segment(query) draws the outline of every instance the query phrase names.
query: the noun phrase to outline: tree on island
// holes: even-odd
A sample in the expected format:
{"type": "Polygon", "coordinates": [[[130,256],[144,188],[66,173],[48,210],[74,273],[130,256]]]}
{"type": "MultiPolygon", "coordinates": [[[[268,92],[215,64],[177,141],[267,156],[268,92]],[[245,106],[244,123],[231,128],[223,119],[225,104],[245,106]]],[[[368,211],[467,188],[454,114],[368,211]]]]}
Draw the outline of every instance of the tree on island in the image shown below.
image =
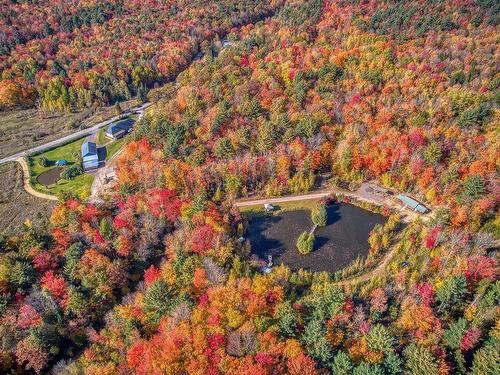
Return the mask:
{"type": "Polygon", "coordinates": [[[313,209],[311,213],[311,218],[313,223],[318,226],[326,226],[328,217],[327,214],[326,206],[324,204],[320,204],[313,209]]]}
{"type": "Polygon", "coordinates": [[[306,231],[299,236],[299,237],[297,241],[296,246],[300,253],[304,255],[308,254],[309,253],[313,250],[315,241],[315,235],[306,231]]]}

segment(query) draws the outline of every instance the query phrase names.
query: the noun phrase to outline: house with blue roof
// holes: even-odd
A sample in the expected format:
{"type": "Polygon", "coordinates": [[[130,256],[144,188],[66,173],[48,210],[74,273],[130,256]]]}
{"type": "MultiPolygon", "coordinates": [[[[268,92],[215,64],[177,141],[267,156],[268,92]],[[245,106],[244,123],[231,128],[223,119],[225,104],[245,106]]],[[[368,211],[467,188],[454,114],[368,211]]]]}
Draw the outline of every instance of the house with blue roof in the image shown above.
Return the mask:
{"type": "Polygon", "coordinates": [[[124,136],[132,130],[133,122],[135,122],[131,119],[129,118],[127,119],[126,119],[110,125],[107,130],[105,134],[107,138],[114,140],[118,139],[124,136]]]}
{"type": "Polygon", "coordinates": [[[423,214],[428,213],[429,209],[419,202],[414,199],[402,194],[400,194],[396,197],[404,204],[404,206],[412,210],[423,214]]]}
{"type": "Polygon", "coordinates": [[[96,143],[87,140],[82,144],[81,149],[82,164],[85,171],[86,170],[98,168],[99,162],[98,153],[96,143]]]}

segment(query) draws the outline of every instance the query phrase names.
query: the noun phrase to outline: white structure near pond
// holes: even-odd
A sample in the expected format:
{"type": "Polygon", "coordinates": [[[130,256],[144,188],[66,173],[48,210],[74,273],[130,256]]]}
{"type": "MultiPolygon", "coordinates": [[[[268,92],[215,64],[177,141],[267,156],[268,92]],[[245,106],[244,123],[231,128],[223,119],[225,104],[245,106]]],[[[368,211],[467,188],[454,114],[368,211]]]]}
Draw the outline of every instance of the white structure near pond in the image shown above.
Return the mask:
{"type": "Polygon", "coordinates": [[[264,210],[267,212],[272,212],[274,210],[274,206],[270,203],[265,203],[264,206],[264,210]]]}

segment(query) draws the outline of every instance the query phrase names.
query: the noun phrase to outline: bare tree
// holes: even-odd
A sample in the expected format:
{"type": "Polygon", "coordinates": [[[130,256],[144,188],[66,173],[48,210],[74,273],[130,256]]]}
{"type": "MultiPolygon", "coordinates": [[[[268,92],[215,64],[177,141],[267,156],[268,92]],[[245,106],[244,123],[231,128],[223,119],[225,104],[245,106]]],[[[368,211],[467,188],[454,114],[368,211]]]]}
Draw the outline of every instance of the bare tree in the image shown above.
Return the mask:
{"type": "Polygon", "coordinates": [[[242,345],[240,332],[236,331],[235,331],[228,333],[227,338],[226,349],[227,353],[233,356],[240,357],[244,354],[244,351],[242,345]]]}
{"type": "Polygon", "coordinates": [[[226,281],[227,277],[226,273],[225,273],[223,268],[217,265],[211,258],[205,257],[203,260],[203,264],[205,271],[207,279],[212,285],[222,284],[226,281]]]}

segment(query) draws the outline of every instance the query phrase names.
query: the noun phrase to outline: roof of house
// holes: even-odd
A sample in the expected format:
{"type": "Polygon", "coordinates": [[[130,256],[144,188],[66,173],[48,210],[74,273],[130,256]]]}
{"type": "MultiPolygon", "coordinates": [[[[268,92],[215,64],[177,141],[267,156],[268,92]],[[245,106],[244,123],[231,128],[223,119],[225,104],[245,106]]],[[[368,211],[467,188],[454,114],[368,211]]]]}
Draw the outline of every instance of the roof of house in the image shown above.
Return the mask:
{"type": "Polygon", "coordinates": [[[123,128],[116,124],[112,124],[114,125],[110,125],[105,133],[113,135],[125,131],[123,128]]]}
{"type": "Polygon", "coordinates": [[[126,119],[110,125],[105,133],[110,134],[116,134],[122,131],[127,131],[131,129],[134,121],[132,119],[128,118],[129,119],[126,119]]]}
{"type": "Polygon", "coordinates": [[[419,212],[423,213],[427,212],[428,209],[423,205],[419,202],[414,199],[402,194],[398,194],[398,199],[400,200],[408,207],[419,212]]]}
{"type": "Polygon", "coordinates": [[[81,151],[82,157],[89,156],[97,155],[97,148],[95,143],[94,142],[86,141],[82,144],[81,149],[81,151]]]}

